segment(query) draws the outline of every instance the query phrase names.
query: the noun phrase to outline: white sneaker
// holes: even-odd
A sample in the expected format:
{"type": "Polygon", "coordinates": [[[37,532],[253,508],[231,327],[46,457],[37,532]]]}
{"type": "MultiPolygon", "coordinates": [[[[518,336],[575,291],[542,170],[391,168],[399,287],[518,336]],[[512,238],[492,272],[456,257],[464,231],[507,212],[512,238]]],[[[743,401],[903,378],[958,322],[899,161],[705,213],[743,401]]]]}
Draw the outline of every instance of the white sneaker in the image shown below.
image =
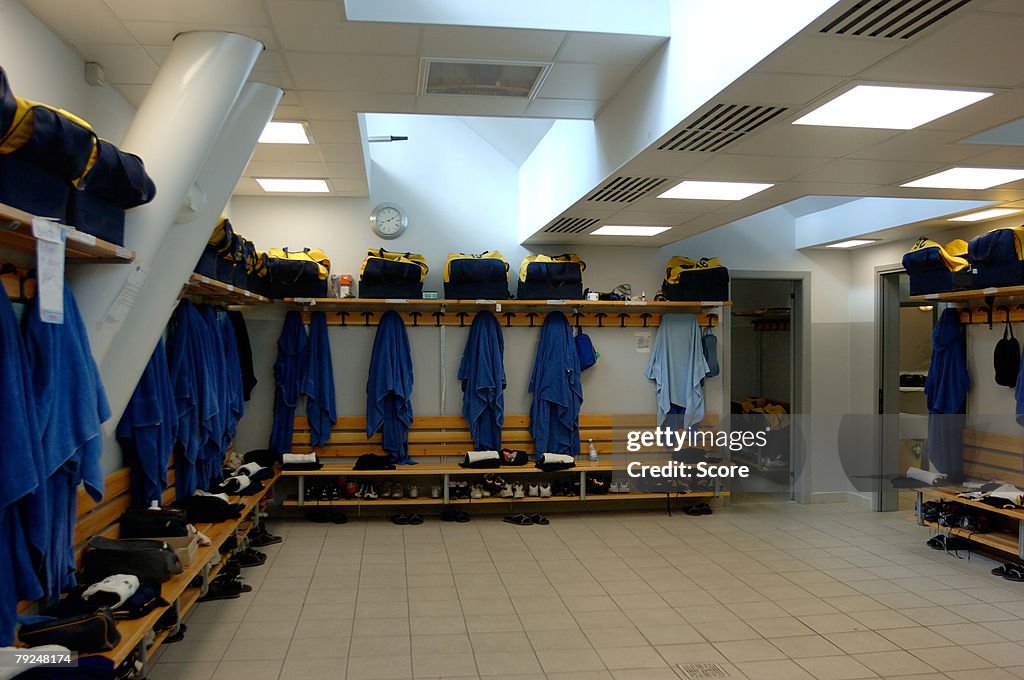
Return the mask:
{"type": "Polygon", "coordinates": [[[540,493],[539,490],[539,486],[536,484],[529,484],[528,489],[527,495],[530,497],[539,497],[540,493]]]}
{"type": "Polygon", "coordinates": [[[614,482],[609,483],[608,494],[614,494],[619,492],[619,487],[618,482],[614,482]]]}
{"type": "Polygon", "coordinates": [[[418,485],[409,485],[407,495],[410,498],[418,498],[419,494],[418,485]]]}
{"type": "Polygon", "coordinates": [[[631,490],[627,482],[619,482],[619,493],[626,494],[630,493],[631,490]]]}
{"type": "Polygon", "coordinates": [[[516,482],[513,487],[513,498],[520,499],[525,497],[524,488],[523,484],[516,482]]]}
{"type": "Polygon", "coordinates": [[[482,499],[482,491],[479,485],[475,485],[471,488],[470,495],[470,499],[482,499]]]}
{"type": "Polygon", "coordinates": [[[539,489],[539,493],[540,497],[544,498],[548,498],[552,496],[552,491],[551,487],[549,483],[545,483],[540,485],[539,489]]]}
{"type": "Polygon", "coordinates": [[[366,499],[374,500],[379,498],[377,490],[373,486],[368,484],[365,489],[363,493],[363,498],[366,499]]]}
{"type": "Polygon", "coordinates": [[[507,482],[503,487],[499,493],[499,497],[504,498],[511,498],[514,496],[513,485],[507,482]]]}
{"type": "Polygon", "coordinates": [[[435,485],[431,487],[430,494],[430,498],[436,499],[441,497],[441,490],[439,486],[435,485]]]}

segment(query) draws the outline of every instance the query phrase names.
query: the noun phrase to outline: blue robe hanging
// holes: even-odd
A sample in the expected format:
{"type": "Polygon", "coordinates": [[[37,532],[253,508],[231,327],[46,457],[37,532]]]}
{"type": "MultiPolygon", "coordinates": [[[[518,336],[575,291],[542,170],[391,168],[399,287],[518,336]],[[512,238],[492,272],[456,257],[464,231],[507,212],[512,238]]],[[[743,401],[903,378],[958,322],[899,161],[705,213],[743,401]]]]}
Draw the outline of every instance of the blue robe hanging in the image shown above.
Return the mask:
{"type": "Polygon", "coordinates": [[[206,326],[197,308],[189,300],[183,300],[179,303],[174,320],[174,327],[168,343],[171,379],[174,391],[178,422],[175,452],[176,494],[178,498],[184,498],[192,495],[198,487],[199,477],[198,467],[203,461],[202,453],[209,433],[213,428],[212,423],[217,414],[216,392],[212,377],[206,367],[204,334],[206,326]]]}
{"type": "Polygon", "coordinates": [[[413,421],[413,410],[411,400],[414,376],[409,341],[403,320],[395,311],[389,311],[381,316],[372,349],[367,386],[367,405],[366,414],[368,438],[382,431],[382,447],[389,455],[393,464],[415,464],[408,451],[408,432],[413,421]]]}
{"type": "Polygon", "coordinates": [[[131,471],[131,495],[134,504],[148,506],[152,500],[160,501],[164,490],[167,486],[167,469],[173,451],[178,422],[177,411],[164,341],[160,338],[118,425],[117,436],[131,471]]]}
{"type": "Polygon", "coordinates": [[[579,415],[583,400],[580,366],[571,328],[565,316],[560,312],[548,313],[542,328],[528,391],[533,394],[530,416],[530,430],[535,446],[535,455],[539,461],[543,453],[556,453],[577,456],[580,452],[579,415]]]}
{"type": "Polygon", "coordinates": [[[101,424],[111,416],[110,409],[89,344],[83,321],[69,286],[64,286],[64,324],[45,324],[39,319],[38,298],[25,310],[24,333],[42,445],[46,492],[31,520],[29,537],[35,547],[46,555],[42,584],[47,599],[52,602],[59,594],[75,585],[74,534],[77,521],[77,488],[83,483],[88,494],[97,502],[103,497],[103,485],[101,424]]]}
{"type": "Polygon", "coordinates": [[[303,382],[308,361],[308,337],[299,312],[290,310],[286,315],[281,334],[278,340],[278,354],[274,366],[274,374],[276,383],[272,432],[268,448],[279,453],[291,452],[295,412],[303,382]]]}
{"type": "Polygon", "coordinates": [[[333,367],[327,329],[326,315],[322,312],[312,312],[309,330],[309,341],[308,362],[303,383],[302,394],[306,395],[306,413],[310,428],[310,446],[320,447],[326,444],[330,437],[331,429],[336,420],[336,405],[333,367]]]}
{"type": "Polygon", "coordinates": [[[217,315],[223,346],[227,384],[227,416],[224,443],[225,452],[231,446],[237,434],[237,427],[239,422],[244,414],[244,402],[243,379],[235,328],[227,312],[220,310],[217,315]]]}
{"type": "Polygon", "coordinates": [[[668,414],[683,414],[683,430],[698,426],[703,419],[705,412],[703,393],[703,381],[710,370],[704,354],[700,328],[696,316],[689,314],[667,314],[662,317],[651,353],[651,357],[645,375],[656,382],[657,424],[664,425],[668,414]]]}
{"type": "Polygon", "coordinates": [[[4,396],[4,407],[0,411],[0,646],[12,645],[19,600],[33,600],[44,596],[35,569],[43,564],[45,556],[37,551],[30,554],[27,530],[45,521],[49,515],[32,517],[31,512],[47,509],[41,476],[43,459],[27,358],[17,319],[9,297],[0,289],[0,388],[4,396]],[[43,495],[34,505],[30,499],[35,495],[43,495]]]}
{"type": "Polygon", "coordinates": [[[497,450],[501,448],[502,430],[504,419],[504,390],[507,385],[503,362],[504,341],[500,324],[491,312],[483,311],[477,314],[471,326],[460,367],[458,377],[462,381],[463,399],[463,415],[467,423],[476,450],[497,450]]]}
{"type": "Polygon", "coordinates": [[[209,491],[221,480],[225,454],[230,441],[226,441],[230,412],[226,359],[221,334],[221,327],[216,317],[216,311],[211,307],[202,305],[199,309],[206,331],[202,336],[203,347],[204,371],[210,376],[216,408],[205,434],[204,444],[201,451],[200,462],[197,466],[199,488],[209,491]]]}
{"type": "Polygon", "coordinates": [[[962,431],[966,424],[966,403],[970,382],[966,360],[966,340],[957,309],[945,309],[932,332],[933,351],[925,386],[929,415],[926,453],[935,470],[948,476],[951,481],[959,481],[963,476],[962,431]]]}

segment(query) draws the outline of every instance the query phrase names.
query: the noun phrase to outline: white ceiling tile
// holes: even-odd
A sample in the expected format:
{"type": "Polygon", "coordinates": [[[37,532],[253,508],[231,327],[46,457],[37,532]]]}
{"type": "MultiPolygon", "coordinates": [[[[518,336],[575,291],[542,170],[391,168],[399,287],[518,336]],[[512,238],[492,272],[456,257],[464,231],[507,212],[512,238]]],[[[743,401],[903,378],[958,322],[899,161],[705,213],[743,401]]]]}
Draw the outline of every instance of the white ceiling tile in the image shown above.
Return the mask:
{"type": "Polygon", "coordinates": [[[270,25],[268,19],[263,10],[263,3],[259,0],[218,0],[214,3],[207,0],[175,0],[171,3],[164,0],[104,0],[110,8],[122,21],[158,21],[175,22],[186,16],[192,22],[221,25],[225,27],[232,27],[270,25]]]}
{"type": "Polygon", "coordinates": [[[569,33],[557,56],[557,61],[627,65],[637,66],[657,50],[667,39],[660,37],[594,33],[569,33]]]}
{"type": "Polygon", "coordinates": [[[356,179],[330,178],[329,185],[333,192],[355,195],[363,195],[367,190],[367,183],[365,179],[356,179]]]}
{"type": "Polygon", "coordinates": [[[858,158],[880,160],[899,160],[911,158],[915,160],[938,162],[955,162],[979,153],[988,147],[976,145],[955,144],[955,141],[964,135],[960,132],[917,129],[901,133],[882,142],[850,154],[850,158],[858,158]]]}
{"type": "Polygon", "coordinates": [[[978,133],[1018,118],[1024,110],[1024,90],[1014,90],[1001,92],[965,108],[924,125],[919,129],[934,130],[952,130],[967,133],[978,133]]]}
{"type": "Polygon", "coordinates": [[[23,4],[49,27],[71,44],[85,43],[92,44],[134,44],[133,37],[102,0],[76,0],[73,11],[69,11],[67,0],[23,0],[23,4]]]}
{"type": "Polygon", "coordinates": [[[808,126],[796,126],[787,124],[774,127],[763,134],[755,135],[730,145],[730,152],[754,155],[778,155],[812,157],[837,157],[846,155],[883,141],[899,133],[894,130],[885,130],[808,126]]]}
{"type": "Polygon", "coordinates": [[[151,83],[158,69],[157,64],[143,48],[139,46],[82,44],[78,46],[81,53],[89,61],[95,61],[102,65],[107,81],[114,84],[147,84],[151,83]]]}
{"type": "Polygon", "coordinates": [[[149,45],[144,47],[144,48],[151,58],[156,62],[158,66],[161,66],[170,50],[170,46],[159,46],[149,45]]]}
{"type": "Polygon", "coordinates": [[[253,71],[287,71],[287,66],[283,54],[280,50],[266,49],[259,56],[254,67],[253,71]]]}
{"type": "Polygon", "coordinates": [[[328,175],[329,177],[348,180],[353,179],[365,180],[366,171],[362,159],[361,149],[356,149],[356,162],[336,163],[326,163],[328,175]]]}
{"type": "Polygon", "coordinates": [[[523,114],[527,107],[529,100],[521,98],[444,95],[426,95],[417,97],[417,112],[423,114],[478,116],[518,116],[523,114]]]}
{"type": "Polygon", "coordinates": [[[339,3],[310,1],[270,1],[269,10],[276,33],[284,50],[309,52],[414,55],[418,54],[419,40],[419,26],[391,23],[351,22],[345,21],[339,3]]]}
{"type": "Polygon", "coordinates": [[[1002,147],[989,150],[991,147],[974,145],[981,153],[970,158],[966,165],[975,166],[1006,167],[1024,167],[1024,147],[1015,146],[1013,147],[1002,147]]]}
{"type": "Polygon", "coordinates": [[[423,56],[483,59],[552,61],[566,34],[555,31],[432,25],[423,27],[422,52],[423,56]]]}
{"type": "MultiPolygon", "coordinates": [[[[725,89],[715,97],[715,101],[794,107],[800,107],[835,88],[844,82],[842,78],[829,76],[755,72],[748,73],[725,89]]],[[[779,124],[778,118],[773,124],[779,124]]]]}
{"type": "Polygon", "coordinates": [[[880,184],[896,184],[905,182],[922,175],[941,169],[942,165],[925,162],[888,161],[843,158],[829,162],[802,175],[797,179],[801,181],[822,182],[850,182],[880,184]]]}
{"type": "Polygon", "coordinates": [[[853,76],[906,45],[901,40],[875,40],[831,35],[823,36],[810,34],[796,36],[762,61],[756,68],[760,71],[848,76],[853,76]]]}
{"type": "Polygon", "coordinates": [[[969,86],[1011,86],[1024,80],[1024,47],[1019,38],[1024,31],[1024,16],[975,13],[965,15],[863,72],[862,77],[908,83],[927,83],[969,86]]]}
{"type": "Polygon", "coordinates": [[[606,100],[618,91],[635,68],[631,66],[559,63],[552,67],[538,95],[546,98],[567,99],[606,100]]]}
{"type": "Polygon", "coordinates": [[[131,104],[137,108],[140,106],[150,87],[149,85],[129,84],[122,84],[116,86],[117,91],[131,104]]]}
{"type": "Polygon", "coordinates": [[[610,223],[645,226],[669,226],[681,223],[699,213],[683,210],[673,211],[669,210],[655,211],[642,210],[633,207],[629,207],[616,212],[611,218],[605,221],[610,223]]]}
{"type": "Polygon", "coordinates": [[[376,55],[332,54],[288,52],[286,58],[298,89],[390,93],[415,93],[417,88],[419,61],[412,57],[376,55]]]}
{"type": "Polygon", "coordinates": [[[334,120],[321,120],[313,119],[310,123],[312,134],[315,141],[320,144],[343,143],[360,143],[360,131],[355,120],[338,121],[334,120]]]}
{"type": "Polygon", "coordinates": [[[293,86],[293,82],[289,73],[285,72],[261,71],[254,70],[250,73],[249,82],[258,82],[276,86],[286,91],[292,91],[293,86]]]}
{"type": "Polygon", "coordinates": [[[318,145],[267,144],[258,144],[252,161],[293,162],[322,162],[323,159],[318,145]]]}
{"type": "Polygon", "coordinates": [[[347,163],[361,161],[362,157],[362,151],[361,144],[357,143],[351,144],[320,144],[321,153],[325,161],[329,163],[347,163]]]}
{"type": "Polygon", "coordinates": [[[272,49],[276,47],[272,31],[269,27],[254,26],[229,26],[205,23],[178,21],[167,22],[163,21],[129,21],[124,24],[138,42],[144,45],[165,46],[170,46],[177,35],[185,32],[211,30],[223,31],[227,30],[247,36],[260,42],[266,47],[272,49]]]}
{"type": "Polygon", "coordinates": [[[828,159],[816,158],[768,156],[754,156],[722,153],[715,155],[710,159],[687,173],[689,177],[711,180],[776,182],[785,181],[825,163],[828,159]]]}
{"type": "Polygon", "coordinates": [[[649,151],[630,160],[624,167],[620,169],[619,174],[634,176],[657,177],[681,177],[715,156],[710,153],[690,152],[649,151]]]}
{"type": "Polygon", "coordinates": [[[279,104],[275,111],[273,118],[280,120],[307,120],[309,117],[305,108],[301,106],[289,105],[283,105],[279,104]]]}
{"type": "Polygon", "coordinates": [[[242,175],[233,192],[234,195],[240,195],[257,196],[266,195],[255,181],[253,178],[242,175]]]}
{"type": "Polygon", "coordinates": [[[310,90],[299,90],[299,97],[308,111],[311,119],[326,120],[352,120],[355,112],[382,112],[415,113],[416,96],[411,94],[380,93],[371,91],[351,92],[330,92],[310,90]]]}
{"type": "Polygon", "coordinates": [[[292,161],[265,161],[253,160],[249,164],[244,174],[251,177],[312,178],[327,178],[329,174],[323,162],[292,161]]]}
{"type": "Polygon", "coordinates": [[[981,6],[981,9],[985,11],[1009,13],[1024,14],[1024,5],[1018,0],[990,0],[989,4],[981,6]]]}
{"type": "Polygon", "coordinates": [[[526,114],[531,117],[577,119],[593,119],[604,102],[595,100],[535,98],[527,107],[526,114]]]}

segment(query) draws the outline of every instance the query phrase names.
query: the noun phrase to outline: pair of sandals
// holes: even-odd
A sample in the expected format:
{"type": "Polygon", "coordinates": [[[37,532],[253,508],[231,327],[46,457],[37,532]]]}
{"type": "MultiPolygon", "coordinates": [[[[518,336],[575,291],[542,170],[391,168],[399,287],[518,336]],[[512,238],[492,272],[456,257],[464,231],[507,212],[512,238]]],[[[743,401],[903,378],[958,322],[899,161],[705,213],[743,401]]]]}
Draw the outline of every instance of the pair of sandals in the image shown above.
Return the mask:
{"type": "Polygon", "coordinates": [[[1004,564],[991,570],[992,575],[1000,576],[1005,580],[1017,582],[1024,582],[1024,565],[1013,563],[1004,563],[1004,564]]]}
{"type": "Polygon", "coordinates": [[[962,550],[970,551],[970,544],[968,540],[960,537],[943,534],[938,534],[927,541],[926,545],[935,550],[942,550],[948,553],[957,553],[962,550]]]}
{"type": "Polygon", "coordinates": [[[685,514],[692,516],[710,515],[714,513],[712,509],[707,503],[700,503],[688,506],[684,510],[685,514]]]}
{"type": "Polygon", "coordinates": [[[504,522],[520,526],[541,525],[549,525],[551,521],[539,514],[533,514],[529,515],[525,514],[520,514],[513,516],[507,516],[503,518],[504,522]]]}
{"type": "Polygon", "coordinates": [[[344,524],[348,522],[347,516],[344,512],[327,508],[312,508],[306,512],[305,516],[307,520],[316,523],[327,523],[332,522],[335,524],[344,524]]]}
{"type": "Polygon", "coordinates": [[[470,516],[468,513],[450,508],[446,508],[442,512],[440,516],[441,521],[447,522],[468,523],[470,520],[470,516]]]}
{"type": "Polygon", "coordinates": [[[392,522],[397,525],[422,525],[424,521],[423,517],[416,513],[407,514],[403,513],[392,518],[392,522]]]}

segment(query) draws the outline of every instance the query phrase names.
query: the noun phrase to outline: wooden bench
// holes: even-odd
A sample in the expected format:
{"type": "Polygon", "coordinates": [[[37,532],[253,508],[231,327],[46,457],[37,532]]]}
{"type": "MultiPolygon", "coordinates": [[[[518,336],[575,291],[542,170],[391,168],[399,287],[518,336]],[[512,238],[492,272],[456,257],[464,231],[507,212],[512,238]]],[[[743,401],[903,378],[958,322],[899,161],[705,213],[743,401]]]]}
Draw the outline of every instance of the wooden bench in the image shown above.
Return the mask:
{"type": "MultiPolygon", "coordinates": [[[[958,498],[957,494],[967,491],[966,487],[955,485],[924,488],[918,490],[915,518],[919,524],[936,528],[954,535],[966,538],[980,545],[1024,559],[1024,510],[1003,509],[967,499],[958,498]],[[984,533],[974,533],[961,529],[942,527],[933,522],[925,521],[922,515],[922,503],[925,496],[962,504],[992,514],[993,529],[984,533]]],[[[1024,488],[1024,438],[967,429],[962,434],[964,473],[966,477],[981,480],[997,479],[1024,488]]]]}
{"type": "MultiPolygon", "coordinates": [[[[463,468],[458,465],[463,461],[465,452],[473,447],[471,436],[462,416],[438,416],[416,417],[409,434],[409,453],[419,464],[388,470],[353,470],[354,458],[367,453],[384,455],[379,434],[367,440],[365,417],[338,417],[327,444],[317,449],[311,447],[308,420],[302,417],[295,418],[292,453],[316,452],[324,464],[323,469],[312,471],[284,470],[282,476],[298,478],[297,497],[284,500],[284,506],[301,507],[308,505],[368,507],[377,506],[522,503],[527,502],[612,502],[650,500],[665,500],[673,495],[663,492],[586,495],[586,476],[591,473],[608,473],[625,471],[625,447],[624,434],[626,430],[653,427],[655,418],[650,415],[581,414],[580,418],[581,456],[574,468],[554,474],[573,474],[579,477],[580,495],[516,499],[493,497],[477,499],[454,499],[449,497],[448,486],[452,478],[493,473],[506,477],[549,474],[529,464],[521,467],[503,466],[492,470],[463,468]],[[422,493],[418,498],[384,499],[346,499],[331,501],[313,501],[306,497],[306,477],[363,477],[434,478],[443,491],[439,499],[422,493]],[[589,440],[593,440],[601,458],[596,462],[588,460],[589,440]]],[[[534,452],[528,415],[506,415],[501,444],[506,448],[523,450],[532,456],[534,452]]],[[[728,497],[717,480],[712,490],[678,494],[685,498],[728,497]]],[[[719,421],[717,414],[707,414],[701,429],[714,430],[719,421]]],[[[665,463],[665,453],[653,453],[652,462],[665,463]]]]}
{"type": "MultiPolygon", "coordinates": [[[[162,585],[161,596],[169,603],[170,607],[159,607],[145,616],[130,620],[119,620],[116,625],[122,639],[114,649],[101,654],[117,666],[138,649],[144,664],[175,629],[171,628],[157,633],[153,627],[169,608],[177,608],[180,620],[191,609],[205,590],[206,585],[217,575],[229,556],[221,556],[219,550],[232,535],[244,533],[240,528],[260,502],[270,491],[281,475],[278,471],[274,477],[264,482],[265,490],[250,496],[232,497],[230,502],[244,504],[240,518],[219,523],[198,524],[196,528],[211,539],[211,546],[200,546],[189,565],[162,585]],[[201,587],[190,587],[198,575],[203,577],[201,587]]],[[[119,519],[130,505],[130,472],[128,468],[122,468],[105,477],[104,497],[97,503],[80,487],[78,494],[78,519],[75,532],[76,560],[79,564],[87,542],[91,537],[99,535],[111,538],[120,538],[119,519]]],[[[174,472],[173,467],[168,472],[169,487],[162,495],[163,505],[169,505],[175,501],[174,472]]],[[[24,601],[19,608],[23,612],[35,604],[24,601]]]]}

